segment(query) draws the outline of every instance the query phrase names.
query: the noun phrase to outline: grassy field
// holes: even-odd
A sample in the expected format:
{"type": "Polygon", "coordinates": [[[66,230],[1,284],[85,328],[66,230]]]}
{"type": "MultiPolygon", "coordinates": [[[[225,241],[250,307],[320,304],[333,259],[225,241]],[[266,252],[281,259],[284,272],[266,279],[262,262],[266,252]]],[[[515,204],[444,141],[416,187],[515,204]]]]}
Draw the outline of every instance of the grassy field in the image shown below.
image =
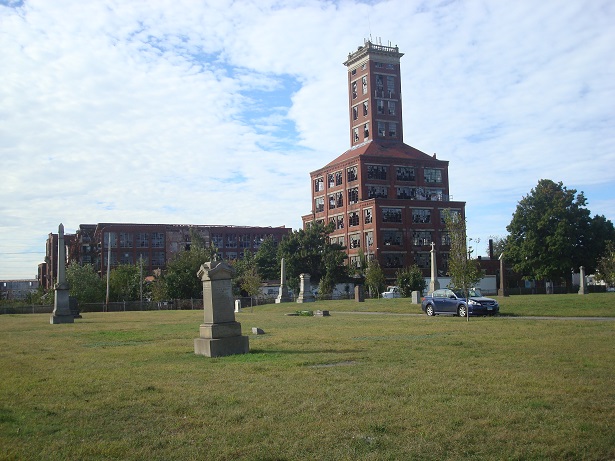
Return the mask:
{"type": "Polygon", "coordinates": [[[194,355],[192,345],[202,319],[201,311],[175,311],[90,313],[70,325],[49,325],[49,315],[0,315],[0,459],[97,460],[124,459],[168,460],[172,459],[253,460],[440,460],[444,459],[575,460],[615,459],[615,320],[546,320],[513,318],[540,309],[533,314],[613,316],[612,294],[586,296],[568,295],[572,304],[536,296],[501,298],[504,316],[493,318],[471,318],[384,315],[356,315],[352,310],[419,313],[420,309],[404,300],[375,300],[360,304],[352,302],[316,302],[309,308],[331,310],[331,317],[304,317],[283,315],[305,305],[289,304],[248,308],[236,316],[250,340],[251,354],[213,359],[194,355]],[[265,329],[266,335],[250,335],[252,326],[265,329]]]}

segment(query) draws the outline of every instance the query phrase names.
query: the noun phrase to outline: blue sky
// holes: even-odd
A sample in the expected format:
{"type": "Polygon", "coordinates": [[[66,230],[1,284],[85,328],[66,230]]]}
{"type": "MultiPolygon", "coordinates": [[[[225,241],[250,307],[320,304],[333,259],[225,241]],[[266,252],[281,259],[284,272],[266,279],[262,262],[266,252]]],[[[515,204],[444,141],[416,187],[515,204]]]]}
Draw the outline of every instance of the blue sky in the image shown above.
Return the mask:
{"type": "Polygon", "coordinates": [[[0,191],[0,278],[32,278],[44,256],[45,238],[63,222],[67,232],[74,232],[80,223],[127,222],[301,226],[300,216],[311,210],[309,172],[323,166],[349,148],[346,69],[341,62],[368,37],[396,45],[405,54],[401,61],[405,143],[449,161],[450,190],[454,199],[467,202],[468,235],[482,240],[478,251],[484,255],[489,236],[504,236],[518,201],[544,177],[585,193],[590,211],[615,221],[615,31],[615,4],[609,1],[470,1],[432,2],[407,0],[375,1],[213,1],[182,0],[115,1],[39,0],[13,1],[0,1],[0,152],[3,167],[0,191]]]}

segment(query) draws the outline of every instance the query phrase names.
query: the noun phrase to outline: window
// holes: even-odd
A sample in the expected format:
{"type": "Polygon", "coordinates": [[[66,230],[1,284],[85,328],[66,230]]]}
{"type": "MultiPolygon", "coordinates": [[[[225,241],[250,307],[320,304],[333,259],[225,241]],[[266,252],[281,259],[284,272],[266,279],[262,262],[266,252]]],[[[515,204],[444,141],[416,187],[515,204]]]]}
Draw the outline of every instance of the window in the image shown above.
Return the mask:
{"type": "Polygon", "coordinates": [[[251,239],[249,234],[243,234],[239,236],[239,244],[240,248],[249,248],[251,244],[251,239]]]}
{"type": "Polygon", "coordinates": [[[390,268],[399,268],[403,267],[403,254],[396,253],[392,253],[390,254],[384,254],[384,263],[385,267],[390,268]]]}
{"type": "Polygon", "coordinates": [[[396,105],[395,101],[388,101],[388,114],[394,116],[396,111],[396,105]]]}
{"type": "Polygon", "coordinates": [[[377,62],[375,64],[376,69],[377,68],[383,68],[383,63],[377,62]]]}
{"type": "Polygon", "coordinates": [[[344,217],[343,215],[339,215],[335,217],[335,225],[336,229],[343,229],[344,227],[344,217]]]}
{"type": "Polygon", "coordinates": [[[342,207],[343,205],[343,191],[340,191],[335,193],[335,199],[337,208],[338,207],[342,207]]]}
{"type": "Polygon", "coordinates": [[[372,216],[372,209],[370,208],[368,209],[364,209],[364,224],[371,224],[372,222],[373,217],[372,216]]]}
{"type": "Polygon", "coordinates": [[[368,198],[387,198],[388,194],[388,188],[383,186],[368,186],[368,198]]]}
{"type": "Polygon", "coordinates": [[[349,227],[358,226],[359,224],[359,213],[357,212],[350,212],[349,215],[349,227]]]}
{"type": "Polygon", "coordinates": [[[364,126],[364,130],[363,135],[364,135],[364,139],[367,139],[369,136],[369,125],[367,122],[364,126]]]}
{"type": "Polygon", "coordinates": [[[253,234],[252,237],[252,246],[257,249],[260,248],[266,237],[265,234],[253,234]]]}
{"type": "Polygon", "coordinates": [[[382,115],[386,114],[385,113],[384,105],[384,101],[380,99],[377,99],[377,114],[382,115]]]}
{"type": "Polygon", "coordinates": [[[402,223],[402,208],[382,208],[382,221],[385,222],[402,223]]]}
{"type": "Polygon", "coordinates": [[[109,233],[110,232],[105,232],[103,235],[103,245],[105,249],[109,248],[109,240],[110,240],[111,248],[117,248],[117,233],[113,232],[109,233]]]}
{"type": "Polygon", "coordinates": [[[324,210],[324,197],[319,197],[315,198],[315,212],[323,212],[324,210]]]}
{"type": "Polygon", "coordinates": [[[339,171],[335,173],[335,185],[338,186],[342,184],[343,180],[343,176],[342,171],[339,171]]]}
{"type": "Polygon", "coordinates": [[[425,168],[424,171],[424,179],[426,183],[441,183],[442,181],[442,170],[438,169],[430,168],[425,168]]]}
{"type": "Polygon", "coordinates": [[[356,233],[358,234],[353,234],[349,235],[349,246],[351,249],[356,248],[360,248],[361,244],[361,241],[360,234],[356,233]]]}
{"type": "Polygon", "coordinates": [[[387,178],[387,166],[381,165],[367,165],[367,179],[386,180],[387,178]]]}
{"type": "Polygon", "coordinates": [[[389,95],[389,97],[393,97],[395,94],[395,80],[394,76],[387,76],[387,88],[389,95]]]}
{"type": "Polygon", "coordinates": [[[332,194],[328,196],[329,208],[330,209],[334,209],[336,206],[335,198],[334,194],[332,194]]]}
{"type": "Polygon", "coordinates": [[[316,192],[323,191],[324,189],[324,181],[322,177],[321,177],[314,179],[314,191],[316,192]]]}
{"type": "Polygon", "coordinates": [[[430,266],[430,253],[426,252],[419,252],[415,254],[415,261],[416,265],[420,268],[429,268],[430,266]]]}
{"type": "Polygon", "coordinates": [[[396,124],[397,123],[390,122],[389,125],[389,137],[397,137],[396,124]]]}
{"type": "Polygon", "coordinates": [[[432,241],[431,232],[429,231],[414,231],[413,234],[413,245],[418,246],[423,246],[430,245],[432,241]]]}
{"type": "Polygon", "coordinates": [[[132,253],[128,253],[124,252],[120,254],[120,264],[127,264],[132,265],[133,263],[133,257],[132,253]]]}
{"type": "Polygon", "coordinates": [[[431,210],[427,209],[413,209],[412,214],[413,223],[422,224],[431,222],[431,210]]]}
{"type": "Polygon", "coordinates": [[[382,75],[376,74],[376,87],[377,91],[383,91],[383,86],[384,84],[382,75]]]}
{"type": "Polygon", "coordinates": [[[103,263],[105,267],[108,265],[112,267],[118,265],[117,256],[118,255],[114,252],[111,253],[111,254],[110,264],[108,264],[108,257],[107,259],[108,253],[106,252],[105,251],[103,259],[104,263],[103,263]]]}
{"type": "Polygon", "coordinates": [[[220,233],[212,233],[211,236],[211,241],[212,245],[216,248],[223,248],[223,235],[220,233]]]}
{"type": "Polygon", "coordinates": [[[450,246],[451,243],[450,234],[448,231],[442,231],[441,234],[441,245],[446,246],[450,246]]]}
{"type": "Polygon", "coordinates": [[[368,102],[366,101],[364,102],[363,103],[363,115],[366,116],[368,115],[368,102]]]}
{"type": "Polygon", "coordinates": [[[378,124],[378,135],[382,137],[385,137],[386,135],[385,127],[385,123],[379,121],[378,124]]]}
{"type": "Polygon", "coordinates": [[[352,108],[353,120],[357,120],[358,116],[358,106],[355,106],[352,108]]]}
{"type": "Polygon", "coordinates": [[[165,262],[165,253],[160,251],[154,251],[156,252],[152,252],[152,266],[164,266],[165,262]]]}
{"type": "Polygon", "coordinates": [[[137,233],[136,236],[136,246],[139,248],[148,248],[149,246],[149,238],[148,240],[149,234],[147,233],[137,233]]]}
{"type": "Polygon", "coordinates": [[[330,173],[328,175],[328,187],[331,188],[335,186],[335,181],[334,174],[330,173]]]}
{"type": "Polygon", "coordinates": [[[351,75],[355,75],[357,71],[356,69],[352,69],[351,74],[351,75]]]}
{"type": "Polygon", "coordinates": [[[362,92],[363,94],[367,94],[368,90],[367,80],[367,76],[363,76],[362,79],[362,92]]]}
{"type": "Polygon", "coordinates": [[[416,196],[416,189],[412,187],[408,187],[402,186],[400,187],[396,187],[396,198],[399,199],[414,199],[416,196]]]}
{"type": "Polygon", "coordinates": [[[353,131],[353,140],[354,142],[358,142],[359,140],[359,132],[358,128],[354,128],[353,131]]]}
{"type": "Polygon", "coordinates": [[[348,204],[353,204],[358,202],[359,200],[359,196],[358,187],[356,187],[348,189],[348,204]]]}
{"type": "Polygon", "coordinates": [[[356,99],[357,95],[357,85],[356,81],[352,83],[352,98],[355,99],[356,99]]]}
{"type": "Polygon", "coordinates": [[[444,196],[443,191],[442,189],[428,188],[425,191],[426,196],[426,200],[440,201],[443,200],[444,196]]]}
{"type": "Polygon", "coordinates": [[[365,233],[365,244],[366,248],[369,248],[373,246],[373,232],[371,231],[365,233]]]}
{"type": "Polygon", "coordinates": [[[358,178],[358,173],[357,166],[354,166],[347,168],[347,182],[351,182],[357,180],[358,178]]]}
{"type": "Polygon", "coordinates": [[[446,253],[441,253],[439,259],[444,274],[448,273],[449,267],[449,253],[444,252],[446,253]]]}
{"type": "Polygon", "coordinates": [[[237,246],[237,237],[235,233],[230,233],[226,235],[225,243],[225,247],[228,248],[236,248],[237,246]]]}
{"type": "Polygon", "coordinates": [[[415,174],[414,167],[396,167],[396,172],[397,180],[400,181],[415,181],[415,174]]]}
{"type": "Polygon", "coordinates": [[[151,233],[151,244],[152,248],[163,248],[164,246],[164,233],[160,233],[155,232],[151,233]]]}
{"type": "Polygon", "coordinates": [[[120,235],[120,248],[133,248],[133,234],[131,233],[121,232],[120,235]]]}
{"type": "Polygon", "coordinates": [[[382,234],[383,236],[383,243],[385,246],[389,246],[393,245],[398,246],[402,245],[403,239],[403,235],[402,231],[398,230],[384,230],[382,234]]]}

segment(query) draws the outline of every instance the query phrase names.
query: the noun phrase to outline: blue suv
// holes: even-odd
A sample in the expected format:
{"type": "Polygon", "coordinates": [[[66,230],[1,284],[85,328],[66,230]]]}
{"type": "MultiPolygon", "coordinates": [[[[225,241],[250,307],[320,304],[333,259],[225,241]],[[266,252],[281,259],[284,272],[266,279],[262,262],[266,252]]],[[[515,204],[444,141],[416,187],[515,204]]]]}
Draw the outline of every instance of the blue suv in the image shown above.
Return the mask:
{"type": "Polygon", "coordinates": [[[496,300],[482,296],[479,289],[475,288],[469,289],[469,300],[467,303],[465,296],[460,290],[455,290],[446,288],[437,290],[429,294],[422,299],[422,310],[429,316],[433,316],[439,314],[447,314],[458,315],[464,318],[467,314],[467,309],[469,309],[469,315],[495,315],[499,313],[499,305],[496,300]]]}

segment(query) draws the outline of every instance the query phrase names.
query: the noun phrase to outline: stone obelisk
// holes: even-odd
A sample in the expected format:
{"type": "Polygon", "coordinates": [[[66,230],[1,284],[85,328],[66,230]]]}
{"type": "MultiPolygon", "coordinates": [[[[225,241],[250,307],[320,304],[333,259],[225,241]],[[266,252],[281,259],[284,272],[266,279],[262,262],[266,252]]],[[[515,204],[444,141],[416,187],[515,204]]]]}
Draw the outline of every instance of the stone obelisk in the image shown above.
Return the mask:
{"type": "Polygon", "coordinates": [[[50,319],[50,324],[74,323],[74,317],[70,310],[69,293],[69,286],[66,280],[66,249],[64,239],[64,226],[60,223],[58,233],[58,248],[57,271],[57,282],[55,287],[54,308],[53,313],[50,319]]]}
{"type": "Polygon", "coordinates": [[[431,242],[431,276],[429,288],[429,293],[439,289],[440,285],[437,276],[436,256],[435,247],[435,243],[431,242]]]}
{"type": "Polygon", "coordinates": [[[278,297],[275,299],[275,303],[282,303],[291,301],[286,283],[285,261],[283,257],[281,260],[281,278],[278,297]]]}

